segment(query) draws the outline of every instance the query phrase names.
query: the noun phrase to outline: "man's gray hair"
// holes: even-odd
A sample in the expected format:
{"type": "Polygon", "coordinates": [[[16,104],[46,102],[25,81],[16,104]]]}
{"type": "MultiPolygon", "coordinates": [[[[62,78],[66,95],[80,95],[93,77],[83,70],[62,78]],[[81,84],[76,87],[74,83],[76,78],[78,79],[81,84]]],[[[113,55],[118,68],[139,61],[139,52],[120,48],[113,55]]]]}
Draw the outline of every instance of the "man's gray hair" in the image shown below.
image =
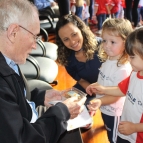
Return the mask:
{"type": "Polygon", "coordinates": [[[21,26],[21,24],[26,26],[30,23],[34,22],[34,11],[33,13],[34,9],[38,14],[38,11],[36,7],[31,3],[27,0],[0,0],[0,30],[3,30],[9,27],[10,24],[15,23],[20,24],[21,26]]]}

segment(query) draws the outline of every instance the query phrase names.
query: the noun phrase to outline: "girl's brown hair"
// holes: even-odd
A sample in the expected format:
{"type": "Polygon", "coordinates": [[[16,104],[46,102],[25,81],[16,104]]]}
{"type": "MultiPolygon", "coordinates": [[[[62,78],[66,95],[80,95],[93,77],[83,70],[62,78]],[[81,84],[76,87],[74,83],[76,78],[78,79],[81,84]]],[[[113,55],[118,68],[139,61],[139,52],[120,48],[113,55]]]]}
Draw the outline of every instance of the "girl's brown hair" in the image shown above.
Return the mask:
{"type": "Polygon", "coordinates": [[[130,34],[127,38],[126,43],[125,41],[125,46],[126,52],[127,52],[129,56],[134,56],[136,52],[136,54],[138,54],[143,60],[143,28],[140,28],[136,30],[130,34]]]}

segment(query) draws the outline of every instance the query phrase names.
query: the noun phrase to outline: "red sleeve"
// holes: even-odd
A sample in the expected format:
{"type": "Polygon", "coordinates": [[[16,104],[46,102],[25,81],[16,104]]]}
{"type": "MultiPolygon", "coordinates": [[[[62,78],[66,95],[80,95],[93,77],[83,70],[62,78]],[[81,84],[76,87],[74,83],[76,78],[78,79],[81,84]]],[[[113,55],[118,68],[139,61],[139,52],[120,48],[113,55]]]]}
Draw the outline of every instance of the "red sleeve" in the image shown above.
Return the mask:
{"type": "Polygon", "coordinates": [[[110,4],[110,0],[105,0],[105,4],[110,4]]]}
{"type": "Polygon", "coordinates": [[[123,93],[126,94],[128,89],[129,82],[130,78],[130,76],[128,77],[119,83],[118,86],[123,93]]]}
{"type": "Polygon", "coordinates": [[[96,1],[94,2],[98,4],[98,0],[94,0],[96,1]]]}

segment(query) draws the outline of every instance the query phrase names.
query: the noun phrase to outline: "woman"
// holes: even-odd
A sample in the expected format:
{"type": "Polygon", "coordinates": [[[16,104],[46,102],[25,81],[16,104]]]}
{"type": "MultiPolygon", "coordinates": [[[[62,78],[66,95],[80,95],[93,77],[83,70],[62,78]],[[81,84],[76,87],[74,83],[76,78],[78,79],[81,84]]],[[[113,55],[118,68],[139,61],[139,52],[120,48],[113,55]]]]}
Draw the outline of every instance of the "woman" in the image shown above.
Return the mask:
{"type": "MultiPolygon", "coordinates": [[[[95,37],[95,36],[82,20],[76,16],[71,14],[69,14],[59,19],[59,20],[56,27],[56,40],[58,47],[58,62],[65,67],[67,71],[77,82],[74,86],[75,87],[85,92],[85,90],[88,85],[97,81],[99,70],[98,70],[101,64],[98,58],[97,53],[98,47],[98,43],[95,37]]],[[[96,97],[94,96],[92,97],[88,96],[87,97],[86,105],[92,99],[96,97]]]]}

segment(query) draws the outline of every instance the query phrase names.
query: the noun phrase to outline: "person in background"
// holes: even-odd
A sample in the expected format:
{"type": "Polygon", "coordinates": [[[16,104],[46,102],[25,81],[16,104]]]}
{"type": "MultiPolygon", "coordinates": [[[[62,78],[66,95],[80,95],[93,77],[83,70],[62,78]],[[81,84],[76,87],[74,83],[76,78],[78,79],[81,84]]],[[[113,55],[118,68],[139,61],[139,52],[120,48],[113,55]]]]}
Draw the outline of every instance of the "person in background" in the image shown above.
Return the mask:
{"type": "Polygon", "coordinates": [[[61,17],[70,13],[70,1],[68,0],[56,0],[56,2],[57,2],[59,7],[60,17],[61,17]]]}
{"type": "Polygon", "coordinates": [[[49,102],[55,100],[61,100],[61,92],[54,90],[40,90],[36,88],[30,93],[28,92],[26,79],[25,79],[20,70],[18,64],[24,64],[28,56],[32,49],[36,49],[36,42],[38,39],[37,35],[40,31],[40,25],[38,13],[37,8],[27,0],[0,0],[0,20],[1,18],[0,27],[0,90],[0,141],[3,143],[45,143],[49,142],[53,143],[57,143],[61,135],[66,132],[67,125],[67,121],[71,118],[76,117],[82,110],[82,106],[85,100],[84,98],[78,102],[76,98],[68,99],[53,106],[49,107],[49,102]],[[38,114],[35,108],[40,105],[48,107],[50,108],[38,119],[38,114]],[[31,96],[31,100],[26,99],[28,94],[31,96]]]}
{"type": "Polygon", "coordinates": [[[94,9],[94,0],[90,0],[89,11],[89,16],[90,14],[89,20],[89,24],[92,25],[96,25],[98,23],[96,22],[94,16],[95,18],[94,9]]]}
{"type": "Polygon", "coordinates": [[[126,7],[125,0],[121,0],[121,4],[123,8],[124,12],[124,17],[126,20],[126,7]]]}
{"type": "Polygon", "coordinates": [[[117,143],[142,143],[143,139],[143,95],[143,64],[142,66],[143,60],[143,36],[142,38],[143,32],[143,28],[138,28],[130,34],[127,38],[125,43],[125,47],[126,51],[129,56],[129,61],[133,69],[131,75],[119,83],[118,86],[111,86],[105,87],[107,86],[101,86],[101,85],[97,83],[93,85],[90,89],[90,93],[104,94],[104,95],[117,97],[122,96],[124,97],[126,94],[126,99],[124,105],[123,111],[122,113],[121,120],[118,127],[118,131],[117,143]]]}
{"type": "Polygon", "coordinates": [[[121,0],[111,0],[110,4],[111,6],[111,10],[110,8],[112,18],[118,18],[119,16],[120,7],[121,3],[121,0]]]}
{"type": "Polygon", "coordinates": [[[97,17],[98,25],[97,23],[98,31],[95,33],[101,35],[101,33],[102,25],[106,18],[106,14],[110,14],[109,4],[109,0],[96,0],[95,3],[95,14],[97,17]]]}
{"type": "Polygon", "coordinates": [[[76,10],[76,1],[74,0],[70,0],[70,10],[72,14],[75,14],[76,10]]]}
{"type": "MultiPolygon", "coordinates": [[[[103,42],[100,48],[99,52],[99,56],[103,62],[99,72],[98,80],[97,82],[103,86],[117,86],[119,82],[120,82],[131,74],[132,69],[130,64],[128,60],[128,56],[125,50],[125,41],[127,37],[132,31],[132,27],[131,23],[127,20],[121,19],[117,19],[113,18],[115,19],[108,19],[103,23],[102,32],[102,36],[103,42]]],[[[89,102],[92,103],[88,106],[90,110],[94,108],[96,110],[100,107],[101,114],[104,122],[105,127],[107,131],[108,138],[110,143],[116,143],[118,130],[117,127],[119,123],[121,114],[122,114],[123,104],[124,106],[125,97],[121,97],[105,96],[103,93],[102,95],[96,94],[96,99],[95,99],[89,102]]],[[[94,83],[93,83],[86,88],[87,93],[90,94],[92,93],[90,92],[94,87],[94,83]]]]}
{"type": "Polygon", "coordinates": [[[60,16],[58,4],[53,0],[34,0],[34,2],[35,6],[39,9],[37,10],[42,10],[47,11],[45,10],[49,11],[49,8],[51,8],[56,16],[59,17],[60,16]]]}
{"type": "Polygon", "coordinates": [[[86,23],[84,24],[88,25],[88,21],[90,14],[89,15],[89,10],[90,0],[84,0],[84,2],[82,14],[82,20],[86,23]]]}
{"type": "Polygon", "coordinates": [[[138,8],[139,0],[133,0],[135,1],[131,0],[125,0],[126,8],[126,17],[130,22],[134,22],[133,23],[134,28],[136,28],[138,23],[139,16],[138,12],[138,8]]]}
{"type": "Polygon", "coordinates": [[[76,8],[75,15],[79,17],[81,20],[82,18],[82,13],[84,2],[84,0],[75,0],[76,2],[76,8]]]}
{"type": "Polygon", "coordinates": [[[124,13],[125,15],[124,8],[124,0],[121,0],[121,2],[119,6],[119,14],[118,18],[124,18],[124,13]]]}
{"type": "Polygon", "coordinates": [[[140,26],[142,26],[143,22],[143,0],[141,0],[139,1],[138,10],[139,15],[138,26],[137,24],[138,28],[140,26]]]}
{"type": "MultiPolygon", "coordinates": [[[[99,70],[98,70],[101,65],[101,63],[98,58],[97,54],[98,48],[98,44],[97,40],[94,35],[86,24],[80,19],[75,15],[69,14],[59,19],[59,20],[56,27],[56,42],[58,46],[58,60],[57,58],[58,63],[64,66],[71,77],[77,81],[77,83],[73,86],[80,90],[84,92],[86,92],[85,90],[88,85],[97,81],[99,70]]],[[[87,98],[85,105],[86,104],[93,98],[96,98],[88,95],[87,98]]]]}

